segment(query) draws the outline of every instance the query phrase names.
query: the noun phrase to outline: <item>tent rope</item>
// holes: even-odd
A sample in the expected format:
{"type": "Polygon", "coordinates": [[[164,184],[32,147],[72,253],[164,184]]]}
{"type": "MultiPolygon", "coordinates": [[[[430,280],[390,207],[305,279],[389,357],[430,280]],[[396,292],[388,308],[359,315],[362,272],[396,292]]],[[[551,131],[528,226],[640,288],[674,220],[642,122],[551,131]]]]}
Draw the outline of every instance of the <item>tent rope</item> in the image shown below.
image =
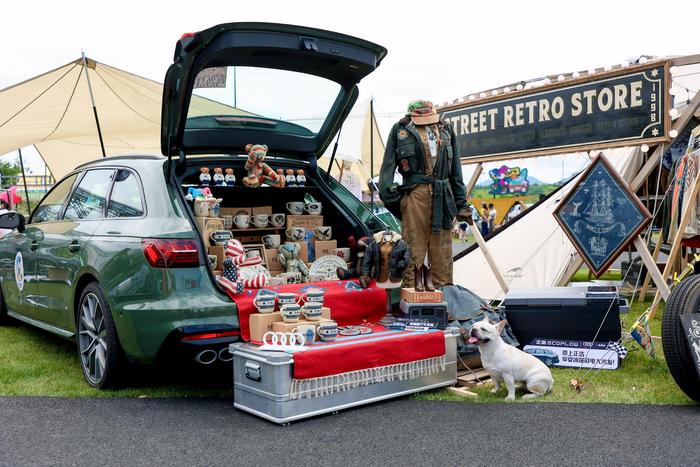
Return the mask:
{"type": "Polygon", "coordinates": [[[82,76],[82,73],[80,73],[77,78],[72,90],[68,101],[58,122],[52,131],[45,137],[40,141],[43,142],[45,141],[55,133],[61,124],[69,108],[73,98],[78,85],[82,76]]]}
{"type": "Polygon", "coordinates": [[[97,75],[111,92],[128,108],[134,113],[145,120],[156,125],[160,127],[160,121],[155,121],[143,115],[137,111],[126,102],[122,97],[117,94],[114,90],[107,82],[101,74],[97,68],[94,70],[97,75]]]}

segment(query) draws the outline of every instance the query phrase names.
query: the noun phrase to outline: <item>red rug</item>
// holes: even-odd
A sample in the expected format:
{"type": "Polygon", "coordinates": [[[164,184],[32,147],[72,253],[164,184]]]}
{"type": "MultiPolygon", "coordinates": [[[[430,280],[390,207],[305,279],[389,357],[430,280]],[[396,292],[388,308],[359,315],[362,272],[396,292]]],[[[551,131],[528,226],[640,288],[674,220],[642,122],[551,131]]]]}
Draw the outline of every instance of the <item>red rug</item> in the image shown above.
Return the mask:
{"type": "Polygon", "coordinates": [[[275,295],[281,292],[292,292],[301,294],[311,289],[324,289],[324,306],[331,308],[331,318],[340,326],[368,323],[377,323],[386,313],[386,290],[375,286],[374,282],[366,289],[360,288],[356,281],[341,281],[337,280],[299,284],[289,284],[277,286],[270,286],[260,289],[245,289],[242,295],[228,294],[237,305],[241,336],[246,341],[250,341],[249,322],[250,315],[258,312],[253,303],[254,298],[259,294],[264,295],[275,295]]]}
{"type": "Polygon", "coordinates": [[[313,378],[318,378],[374,368],[413,362],[445,355],[445,339],[443,331],[415,332],[385,330],[382,326],[373,326],[374,334],[345,337],[339,336],[334,343],[314,342],[307,351],[294,353],[293,378],[299,380],[313,378]]]}

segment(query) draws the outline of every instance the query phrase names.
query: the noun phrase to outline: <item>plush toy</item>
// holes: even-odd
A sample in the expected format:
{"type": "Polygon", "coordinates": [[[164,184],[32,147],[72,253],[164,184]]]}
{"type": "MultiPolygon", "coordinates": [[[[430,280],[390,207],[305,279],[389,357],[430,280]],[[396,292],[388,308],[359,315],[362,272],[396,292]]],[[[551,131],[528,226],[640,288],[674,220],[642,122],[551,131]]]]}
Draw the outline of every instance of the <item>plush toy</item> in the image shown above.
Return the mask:
{"type": "Polygon", "coordinates": [[[283,277],[299,277],[299,282],[308,282],[309,270],[307,266],[298,257],[301,248],[297,243],[291,242],[286,242],[278,248],[278,261],[282,267],[286,269],[285,273],[279,275],[283,277]]]}
{"type": "Polygon", "coordinates": [[[296,176],[296,182],[298,186],[303,187],[304,187],[306,182],[306,178],[304,174],[304,170],[300,169],[296,171],[297,175],[296,176]]]}
{"type": "Polygon", "coordinates": [[[245,253],[245,249],[241,243],[237,239],[232,239],[226,242],[225,251],[226,258],[223,262],[223,274],[218,283],[228,291],[234,294],[239,295],[243,293],[244,287],[251,288],[263,288],[267,283],[267,277],[262,272],[256,273],[252,279],[244,279],[241,277],[243,268],[254,266],[263,262],[261,257],[256,257],[248,258],[245,253]]]}
{"type": "Polygon", "coordinates": [[[231,168],[226,168],[225,171],[224,181],[227,186],[234,186],[235,184],[236,179],[234,174],[234,170],[231,168]]]}
{"type": "Polygon", "coordinates": [[[201,167],[200,170],[200,177],[199,175],[200,185],[203,186],[208,187],[210,184],[211,180],[211,176],[209,173],[209,168],[207,167],[201,167]]]}
{"type": "Polygon", "coordinates": [[[297,183],[296,178],[294,174],[294,170],[292,169],[287,169],[286,172],[286,177],[285,182],[287,186],[291,186],[292,187],[297,186],[297,183]]]}
{"type": "Polygon", "coordinates": [[[285,182],[284,178],[278,177],[277,173],[264,162],[268,148],[266,145],[254,144],[248,144],[245,149],[248,154],[248,158],[244,168],[248,171],[248,175],[241,180],[245,186],[253,188],[259,187],[263,182],[275,187],[283,187],[285,182]]]}
{"type": "Polygon", "coordinates": [[[221,186],[225,185],[224,177],[222,168],[218,167],[217,166],[214,170],[213,181],[215,186],[221,186]]]}

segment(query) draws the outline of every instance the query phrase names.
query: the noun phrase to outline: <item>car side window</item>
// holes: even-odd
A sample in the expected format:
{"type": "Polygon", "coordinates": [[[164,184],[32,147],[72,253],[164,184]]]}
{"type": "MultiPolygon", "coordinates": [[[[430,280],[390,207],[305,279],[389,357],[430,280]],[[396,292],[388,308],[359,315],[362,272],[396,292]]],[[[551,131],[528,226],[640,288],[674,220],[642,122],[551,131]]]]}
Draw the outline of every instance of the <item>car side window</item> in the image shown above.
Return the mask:
{"type": "Polygon", "coordinates": [[[114,169],[94,169],[86,172],[74,191],[64,215],[64,219],[80,219],[85,220],[104,218],[104,211],[108,191],[115,173],[114,169]]]}
{"type": "Polygon", "coordinates": [[[73,174],[60,182],[46,195],[38,206],[34,210],[29,223],[40,223],[58,220],[65,201],[69,195],[74,184],[78,174],[73,174]]]}
{"type": "Polygon", "coordinates": [[[108,206],[107,213],[107,217],[112,218],[135,217],[139,217],[143,215],[144,211],[139,180],[134,173],[128,170],[121,169],[117,171],[108,206]]]}

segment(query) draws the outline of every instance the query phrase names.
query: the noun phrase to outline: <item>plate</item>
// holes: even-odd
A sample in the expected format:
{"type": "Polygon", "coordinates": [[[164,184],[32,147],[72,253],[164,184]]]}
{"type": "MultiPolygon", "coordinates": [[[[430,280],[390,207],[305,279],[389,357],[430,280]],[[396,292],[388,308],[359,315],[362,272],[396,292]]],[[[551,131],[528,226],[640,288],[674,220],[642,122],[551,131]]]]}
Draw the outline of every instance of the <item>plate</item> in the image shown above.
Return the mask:
{"type": "Polygon", "coordinates": [[[340,331],[339,332],[340,335],[345,336],[355,336],[361,334],[360,330],[355,328],[347,328],[340,331]]]}
{"type": "Polygon", "coordinates": [[[259,273],[263,273],[266,277],[268,284],[271,279],[271,275],[269,271],[262,265],[258,264],[253,266],[246,266],[239,269],[239,273],[240,277],[244,280],[254,280],[259,273]]]}
{"type": "Polygon", "coordinates": [[[347,269],[347,263],[341,258],[335,255],[325,255],[315,260],[311,265],[309,269],[309,274],[310,276],[314,275],[323,277],[323,280],[338,280],[337,272],[337,268],[347,269]]]}

